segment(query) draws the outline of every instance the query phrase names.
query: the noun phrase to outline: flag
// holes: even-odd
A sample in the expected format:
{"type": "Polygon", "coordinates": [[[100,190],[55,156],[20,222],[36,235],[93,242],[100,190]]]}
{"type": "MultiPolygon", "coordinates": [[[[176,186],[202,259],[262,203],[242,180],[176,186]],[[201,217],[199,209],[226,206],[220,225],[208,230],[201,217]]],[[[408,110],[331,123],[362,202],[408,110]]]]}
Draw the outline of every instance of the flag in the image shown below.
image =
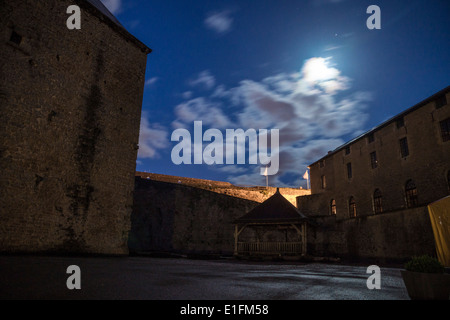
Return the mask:
{"type": "Polygon", "coordinates": [[[264,174],[262,175],[267,176],[268,176],[268,167],[266,166],[264,170],[264,174]]]}
{"type": "Polygon", "coordinates": [[[307,169],[304,175],[303,174],[303,179],[309,180],[309,173],[307,169]]]}

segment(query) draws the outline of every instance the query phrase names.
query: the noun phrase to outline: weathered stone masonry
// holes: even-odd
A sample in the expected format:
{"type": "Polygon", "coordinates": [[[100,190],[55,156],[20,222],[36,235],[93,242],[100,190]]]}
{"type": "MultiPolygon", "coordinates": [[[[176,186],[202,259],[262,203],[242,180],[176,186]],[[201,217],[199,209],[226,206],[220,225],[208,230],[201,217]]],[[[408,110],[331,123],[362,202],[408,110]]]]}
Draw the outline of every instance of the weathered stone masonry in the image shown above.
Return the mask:
{"type": "Polygon", "coordinates": [[[1,38],[0,63],[1,72],[0,93],[0,252],[55,252],[121,254],[128,254],[127,242],[133,198],[134,176],[147,55],[150,50],[88,1],[33,0],[27,1],[6,0],[0,3],[1,38]],[[66,26],[68,5],[78,5],[81,9],[81,30],[69,30],[66,26]]]}
{"type": "Polygon", "coordinates": [[[197,253],[232,254],[234,249],[234,228],[233,221],[258,205],[258,202],[231,196],[186,185],[153,180],[136,177],[134,208],[131,218],[132,224],[129,240],[130,252],[154,251],[158,252],[197,253]]]}

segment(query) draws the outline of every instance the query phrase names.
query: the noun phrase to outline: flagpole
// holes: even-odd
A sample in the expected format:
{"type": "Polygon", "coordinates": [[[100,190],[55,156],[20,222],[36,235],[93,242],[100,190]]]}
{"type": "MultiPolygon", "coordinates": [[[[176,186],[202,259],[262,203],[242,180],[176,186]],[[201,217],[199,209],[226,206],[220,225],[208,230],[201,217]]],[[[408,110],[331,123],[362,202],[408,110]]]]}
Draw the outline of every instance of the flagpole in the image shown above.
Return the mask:
{"type": "Polygon", "coordinates": [[[302,178],[307,180],[307,190],[311,189],[310,188],[309,179],[310,179],[309,172],[308,173],[309,166],[308,168],[303,176],[304,177],[302,178]]]}

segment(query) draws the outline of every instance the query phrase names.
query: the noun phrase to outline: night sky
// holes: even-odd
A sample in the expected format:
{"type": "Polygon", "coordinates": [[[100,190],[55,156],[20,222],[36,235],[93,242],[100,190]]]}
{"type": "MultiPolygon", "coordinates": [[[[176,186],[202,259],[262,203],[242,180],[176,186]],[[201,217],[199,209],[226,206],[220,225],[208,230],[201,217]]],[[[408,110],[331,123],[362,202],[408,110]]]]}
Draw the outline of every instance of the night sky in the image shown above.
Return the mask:
{"type": "Polygon", "coordinates": [[[426,98],[449,85],[450,65],[450,1],[426,1],[296,0],[241,0],[237,1],[177,0],[102,0],[127,30],[153,50],[148,59],[142,114],[138,158],[136,170],[164,174],[231,182],[237,185],[266,185],[265,177],[260,174],[261,165],[204,164],[174,165],[170,154],[179,141],[171,141],[171,136],[176,128],[185,128],[193,135],[194,121],[202,121],[204,131],[210,128],[221,130],[225,139],[226,129],[280,129],[280,164],[278,174],[269,177],[269,185],[283,187],[306,187],[306,181],[302,178],[307,166],[337,147],[426,98]],[[370,5],[377,5],[381,10],[381,29],[368,30],[366,23],[371,14],[365,12],[370,5]]]}

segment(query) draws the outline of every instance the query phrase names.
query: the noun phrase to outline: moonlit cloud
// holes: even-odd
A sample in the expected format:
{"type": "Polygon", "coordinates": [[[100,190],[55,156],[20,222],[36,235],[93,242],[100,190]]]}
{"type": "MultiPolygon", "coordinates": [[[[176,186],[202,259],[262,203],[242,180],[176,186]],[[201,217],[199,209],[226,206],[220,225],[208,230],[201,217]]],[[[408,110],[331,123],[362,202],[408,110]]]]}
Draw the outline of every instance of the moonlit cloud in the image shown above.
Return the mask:
{"type": "MultiPolygon", "coordinates": [[[[302,181],[301,177],[307,166],[345,142],[341,137],[361,131],[368,116],[365,110],[367,101],[371,101],[371,95],[364,92],[354,92],[346,95],[340,94],[350,88],[350,79],[342,75],[340,70],[332,64],[331,58],[314,57],[305,61],[299,72],[275,74],[260,81],[242,80],[237,87],[229,88],[221,84],[215,86],[215,81],[208,86],[209,90],[194,98],[194,92],[190,92],[188,99],[175,107],[176,118],[171,125],[175,128],[181,127],[190,128],[194,121],[202,121],[204,128],[218,128],[225,133],[224,129],[279,129],[280,137],[280,166],[278,174],[269,178],[271,185],[292,186],[293,179],[297,188],[302,181]]],[[[212,166],[210,169],[229,174],[228,181],[241,185],[265,185],[265,177],[260,175],[260,165],[251,166],[212,166]]],[[[200,85],[209,81],[199,79],[215,79],[211,72],[202,72],[194,83],[200,85]]]]}
{"type": "Polygon", "coordinates": [[[142,159],[147,158],[155,158],[159,156],[158,151],[160,149],[164,149],[169,146],[168,133],[167,129],[160,125],[156,123],[151,124],[148,118],[148,114],[143,111],[141,119],[139,142],[138,158],[142,159]]]}
{"type": "Polygon", "coordinates": [[[191,124],[195,121],[202,121],[204,125],[208,125],[217,128],[226,128],[233,125],[232,124],[228,117],[223,112],[220,104],[216,102],[211,102],[205,98],[201,97],[199,98],[192,99],[180,104],[175,107],[175,114],[177,118],[173,124],[173,127],[182,127],[179,123],[191,124]]]}
{"type": "Polygon", "coordinates": [[[301,71],[304,82],[305,81],[312,86],[318,86],[325,90],[328,93],[334,93],[338,91],[347,89],[349,80],[348,78],[340,75],[340,71],[332,66],[330,60],[332,58],[326,58],[316,57],[310,59],[306,61],[301,71]]]}
{"type": "Polygon", "coordinates": [[[122,8],[122,1],[120,0],[101,0],[101,1],[107,8],[112,14],[116,15],[121,12],[122,8]]]}
{"type": "Polygon", "coordinates": [[[189,81],[189,84],[194,87],[198,86],[202,87],[206,89],[210,89],[214,87],[215,83],[215,77],[211,74],[209,70],[205,70],[201,72],[200,72],[196,78],[189,81]]]}
{"type": "Polygon", "coordinates": [[[212,30],[218,33],[218,34],[222,34],[226,33],[231,30],[233,20],[230,16],[231,12],[229,10],[225,10],[225,11],[210,13],[206,18],[204,22],[207,28],[212,30]]]}

